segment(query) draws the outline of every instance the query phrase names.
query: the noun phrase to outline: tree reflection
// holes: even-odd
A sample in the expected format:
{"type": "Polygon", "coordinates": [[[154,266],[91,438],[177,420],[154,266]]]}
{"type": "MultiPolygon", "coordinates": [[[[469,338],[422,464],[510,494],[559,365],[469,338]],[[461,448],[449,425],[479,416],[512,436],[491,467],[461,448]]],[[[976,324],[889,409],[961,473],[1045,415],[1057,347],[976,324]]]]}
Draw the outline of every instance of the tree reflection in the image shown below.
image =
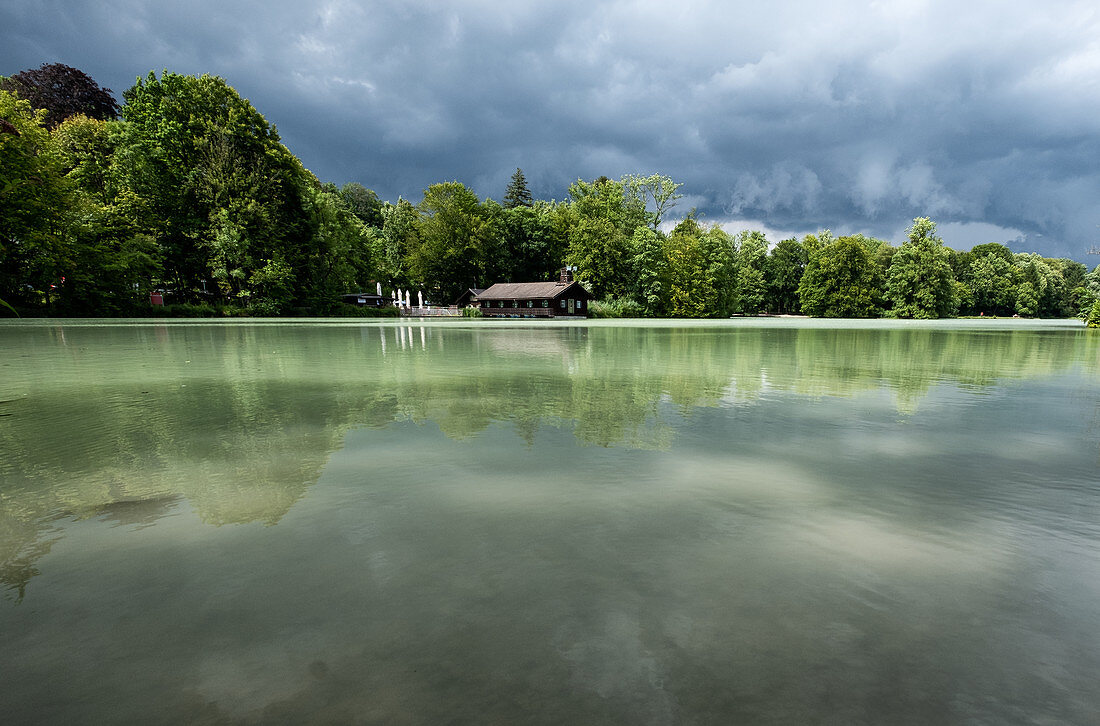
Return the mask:
{"type": "Polygon", "coordinates": [[[19,598],[55,539],[57,520],[100,517],[117,526],[147,526],[186,502],[206,524],[278,523],[315,482],[351,427],[382,428],[399,421],[436,425],[445,436],[462,441],[498,423],[513,428],[523,446],[538,446],[544,427],[568,430],[583,444],[664,450],[674,442],[677,421],[704,407],[757,405],[769,395],[848,396],[885,389],[893,393],[899,412],[912,412],[932,388],[943,383],[981,392],[1006,379],[1044,377],[1097,358],[1097,338],[1072,331],[1007,330],[763,328],[695,325],[654,327],[604,326],[542,327],[454,324],[382,324],[360,326],[184,325],[92,327],[50,325],[1,328],[0,337],[12,365],[0,390],[6,416],[0,420],[0,581],[19,598]]]}

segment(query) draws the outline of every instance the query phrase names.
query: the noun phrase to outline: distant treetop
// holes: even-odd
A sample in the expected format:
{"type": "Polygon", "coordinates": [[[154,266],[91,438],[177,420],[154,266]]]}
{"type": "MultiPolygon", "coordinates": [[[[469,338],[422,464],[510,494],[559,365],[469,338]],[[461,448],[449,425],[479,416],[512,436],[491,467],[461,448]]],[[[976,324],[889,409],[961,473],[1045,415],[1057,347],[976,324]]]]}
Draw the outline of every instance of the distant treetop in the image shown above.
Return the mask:
{"type": "Polygon", "coordinates": [[[119,107],[109,89],[100,87],[94,80],[81,71],[61,63],[44,64],[38,69],[24,70],[8,78],[0,78],[0,88],[14,92],[33,106],[47,111],[46,124],[52,128],[71,116],[81,114],[97,119],[108,120],[118,118],[119,107]]]}
{"type": "Polygon", "coordinates": [[[533,202],[533,197],[528,188],[522,169],[518,168],[512,176],[503,199],[503,207],[509,209],[521,206],[531,206],[533,202]]]}

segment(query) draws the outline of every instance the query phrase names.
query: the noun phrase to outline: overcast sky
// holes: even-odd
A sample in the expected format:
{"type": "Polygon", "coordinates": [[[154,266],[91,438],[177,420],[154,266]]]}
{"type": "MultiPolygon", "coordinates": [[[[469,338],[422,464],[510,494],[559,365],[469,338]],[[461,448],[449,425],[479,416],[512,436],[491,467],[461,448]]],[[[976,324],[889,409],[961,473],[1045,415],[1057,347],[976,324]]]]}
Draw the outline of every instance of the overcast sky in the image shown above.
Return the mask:
{"type": "Polygon", "coordinates": [[[840,2],[797,0],[762,3],[469,0],[409,2],[266,0],[0,0],[0,75],[59,61],[82,70],[120,95],[149,70],[220,74],[277,126],[285,143],[322,181],[358,181],[391,201],[401,195],[416,202],[428,184],[455,179],[498,201],[515,167],[522,167],[536,196],[562,199],[571,180],[660,172],[680,181],[687,196],[672,215],[697,207],[706,222],[767,231],[771,240],[830,227],[837,234],[864,232],[900,243],[914,216],[931,216],[948,244],[960,250],[990,240],[1052,256],[1069,256],[1094,266],[1100,259],[1085,252],[1100,240],[1100,3],[1051,0],[840,2]]]}

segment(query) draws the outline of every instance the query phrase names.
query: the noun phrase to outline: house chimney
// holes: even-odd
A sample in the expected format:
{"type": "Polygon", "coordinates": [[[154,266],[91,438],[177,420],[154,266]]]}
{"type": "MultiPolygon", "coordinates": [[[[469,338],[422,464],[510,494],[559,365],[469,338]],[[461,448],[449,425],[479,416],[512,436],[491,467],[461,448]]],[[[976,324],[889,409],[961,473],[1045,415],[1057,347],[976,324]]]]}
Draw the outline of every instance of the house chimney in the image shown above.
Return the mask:
{"type": "Polygon", "coordinates": [[[573,268],[568,266],[561,268],[560,273],[560,277],[559,284],[568,284],[573,282],[573,268]]]}

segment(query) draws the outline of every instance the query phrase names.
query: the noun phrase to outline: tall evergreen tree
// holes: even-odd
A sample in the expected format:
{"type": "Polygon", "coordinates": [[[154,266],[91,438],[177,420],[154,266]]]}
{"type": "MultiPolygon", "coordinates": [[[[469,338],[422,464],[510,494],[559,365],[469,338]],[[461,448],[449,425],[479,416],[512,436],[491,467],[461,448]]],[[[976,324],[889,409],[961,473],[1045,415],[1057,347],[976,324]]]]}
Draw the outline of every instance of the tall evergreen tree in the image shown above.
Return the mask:
{"type": "Polygon", "coordinates": [[[533,203],[533,197],[528,188],[522,169],[517,167],[516,171],[512,176],[504,196],[503,205],[504,209],[510,209],[521,206],[531,206],[533,203]]]}

